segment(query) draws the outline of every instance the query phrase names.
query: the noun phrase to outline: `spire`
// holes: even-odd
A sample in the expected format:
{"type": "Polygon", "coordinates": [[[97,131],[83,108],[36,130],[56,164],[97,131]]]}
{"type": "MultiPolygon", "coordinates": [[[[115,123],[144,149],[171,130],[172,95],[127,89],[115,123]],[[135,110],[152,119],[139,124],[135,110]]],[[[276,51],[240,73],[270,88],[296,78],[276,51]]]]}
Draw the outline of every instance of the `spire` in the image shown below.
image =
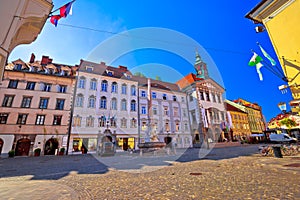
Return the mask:
{"type": "Polygon", "coordinates": [[[195,62],[194,67],[196,71],[196,75],[199,79],[200,78],[204,79],[209,78],[207,69],[206,64],[202,59],[198,52],[197,47],[196,50],[196,58],[195,62]]]}
{"type": "Polygon", "coordinates": [[[200,64],[202,61],[201,57],[198,52],[198,50],[196,47],[196,58],[195,65],[198,64],[200,64]]]}

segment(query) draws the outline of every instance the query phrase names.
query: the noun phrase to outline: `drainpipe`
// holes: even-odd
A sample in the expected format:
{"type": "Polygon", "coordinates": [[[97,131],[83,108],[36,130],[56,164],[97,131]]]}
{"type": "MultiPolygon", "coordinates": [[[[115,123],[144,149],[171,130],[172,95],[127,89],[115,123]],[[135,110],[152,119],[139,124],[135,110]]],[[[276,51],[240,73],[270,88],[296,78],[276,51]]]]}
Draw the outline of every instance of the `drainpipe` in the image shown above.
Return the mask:
{"type": "Polygon", "coordinates": [[[70,142],[71,131],[72,127],[73,115],[75,102],[76,98],[77,84],[79,73],[79,68],[78,71],[78,75],[75,75],[75,81],[73,95],[72,103],[71,104],[70,117],[68,129],[68,135],[67,142],[66,155],[68,155],[69,148],[70,142]]]}

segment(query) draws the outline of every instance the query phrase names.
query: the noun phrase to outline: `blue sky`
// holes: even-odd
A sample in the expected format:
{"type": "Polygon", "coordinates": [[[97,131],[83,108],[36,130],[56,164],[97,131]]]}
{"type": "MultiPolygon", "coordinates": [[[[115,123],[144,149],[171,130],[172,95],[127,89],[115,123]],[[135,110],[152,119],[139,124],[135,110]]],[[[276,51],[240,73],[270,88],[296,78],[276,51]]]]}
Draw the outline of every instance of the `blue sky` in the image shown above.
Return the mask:
{"type": "MultiPolygon", "coordinates": [[[[262,55],[255,42],[259,42],[272,57],[276,58],[272,45],[266,32],[257,34],[254,30],[255,25],[243,16],[261,0],[242,1],[235,0],[227,1],[200,1],[192,0],[187,2],[176,0],[168,0],[160,1],[156,0],[146,1],[132,0],[128,1],[122,0],[118,1],[100,0],[76,0],[73,6],[73,15],[60,19],[56,28],[48,20],[36,41],[29,45],[21,45],[15,48],[9,58],[9,62],[20,58],[28,62],[32,51],[39,60],[43,54],[53,58],[54,62],[72,65],[79,64],[80,59],[95,59],[93,61],[108,61],[104,54],[110,50],[114,52],[123,47],[124,43],[115,42],[106,50],[102,48],[104,42],[122,32],[142,28],[166,29],[182,35],[188,40],[181,39],[174,36],[170,37],[160,34],[138,32],[123,36],[128,38],[125,45],[130,45],[134,50],[121,55],[108,63],[114,66],[123,65],[134,71],[141,71],[149,76],[160,75],[162,80],[174,81],[194,71],[193,66],[188,60],[195,57],[195,49],[197,48],[210,70],[211,75],[219,81],[222,80],[226,91],[226,98],[230,100],[242,98],[252,102],[256,102],[263,107],[263,113],[268,121],[280,112],[277,104],[282,101],[288,102],[292,99],[291,93],[283,94],[278,90],[278,86],[285,83],[265,68],[261,69],[264,79],[260,81],[254,67],[247,66],[252,54],[251,49],[262,55]],[[141,47],[146,40],[149,44],[153,42],[154,46],[164,43],[164,48],[148,48],[134,49],[137,42],[141,47]],[[98,51],[102,53],[96,58],[90,55],[98,51]],[[179,51],[184,52],[186,57],[178,56],[179,51]],[[219,73],[212,72],[217,68],[219,73]],[[203,55],[207,52],[209,56],[203,55]]],[[[58,8],[68,2],[64,0],[53,0],[54,9],[58,8]]]]}

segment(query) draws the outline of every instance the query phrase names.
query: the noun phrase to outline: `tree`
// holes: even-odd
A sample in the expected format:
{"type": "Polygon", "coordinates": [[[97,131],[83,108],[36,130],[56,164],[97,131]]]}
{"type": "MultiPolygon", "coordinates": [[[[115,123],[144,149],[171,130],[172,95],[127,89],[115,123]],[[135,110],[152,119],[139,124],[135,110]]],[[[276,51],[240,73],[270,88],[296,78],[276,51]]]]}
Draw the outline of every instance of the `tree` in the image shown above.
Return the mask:
{"type": "Polygon", "coordinates": [[[289,134],[290,130],[290,129],[297,126],[297,123],[293,120],[289,118],[285,118],[279,121],[279,123],[280,126],[286,126],[289,134]]]}
{"type": "Polygon", "coordinates": [[[137,76],[141,77],[145,77],[145,75],[140,72],[135,72],[134,75],[137,76]]]}

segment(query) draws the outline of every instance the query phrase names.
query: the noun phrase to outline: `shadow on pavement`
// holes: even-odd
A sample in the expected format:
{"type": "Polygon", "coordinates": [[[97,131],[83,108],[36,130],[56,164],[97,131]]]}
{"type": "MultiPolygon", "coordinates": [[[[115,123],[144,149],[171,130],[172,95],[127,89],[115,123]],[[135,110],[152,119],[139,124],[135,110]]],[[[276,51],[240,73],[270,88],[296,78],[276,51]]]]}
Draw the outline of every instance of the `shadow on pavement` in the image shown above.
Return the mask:
{"type": "Polygon", "coordinates": [[[190,148],[185,151],[176,161],[179,162],[189,162],[197,160],[205,159],[210,160],[217,160],[235,158],[241,156],[248,156],[259,153],[258,152],[258,146],[260,145],[247,145],[243,146],[226,147],[218,148],[205,149],[195,148],[190,148]]]}
{"type": "Polygon", "coordinates": [[[100,174],[108,172],[108,167],[100,162],[91,155],[73,155],[71,156],[51,156],[29,157],[19,157],[4,159],[0,159],[0,178],[6,177],[23,176],[31,175],[33,180],[56,180],[68,175],[71,173],[86,174],[100,174]]]}
{"type": "Polygon", "coordinates": [[[25,176],[32,176],[31,180],[56,180],[69,175],[70,174],[103,174],[107,172],[111,169],[133,172],[147,172],[159,169],[159,168],[172,165],[173,162],[189,162],[204,159],[214,160],[227,159],[243,156],[247,156],[258,153],[258,145],[246,145],[248,146],[227,147],[206,149],[193,148],[177,150],[176,154],[166,155],[145,155],[141,156],[137,153],[130,154],[127,152],[117,154],[111,157],[99,157],[92,154],[80,155],[58,156],[23,157],[19,157],[3,159],[0,159],[0,178],[6,177],[25,176]]]}

